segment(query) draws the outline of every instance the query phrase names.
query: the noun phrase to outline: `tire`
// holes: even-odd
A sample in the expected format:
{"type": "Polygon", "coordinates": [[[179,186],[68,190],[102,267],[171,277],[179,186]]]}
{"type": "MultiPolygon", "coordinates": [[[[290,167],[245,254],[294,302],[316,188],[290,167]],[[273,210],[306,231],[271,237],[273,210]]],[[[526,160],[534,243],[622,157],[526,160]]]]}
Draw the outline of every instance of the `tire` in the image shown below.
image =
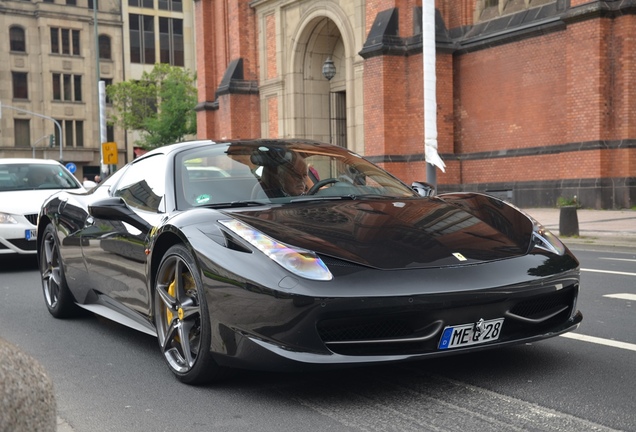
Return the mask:
{"type": "Polygon", "coordinates": [[[45,227],[39,252],[39,268],[42,280],[42,285],[45,303],[50,314],[57,318],[70,318],[78,315],[79,309],[75,303],[75,300],[68,287],[64,272],[63,264],[60,255],[60,247],[56,232],[53,225],[49,224],[45,227]]]}
{"type": "Polygon", "coordinates": [[[154,286],[154,315],[160,349],[169,368],[179,381],[193,385],[204,384],[224,378],[228,372],[214,361],[210,352],[211,340],[211,332],[209,314],[202,289],[203,285],[193,255],[182,245],[175,245],[170,248],[163,257],[159,266],[154,286]]]}

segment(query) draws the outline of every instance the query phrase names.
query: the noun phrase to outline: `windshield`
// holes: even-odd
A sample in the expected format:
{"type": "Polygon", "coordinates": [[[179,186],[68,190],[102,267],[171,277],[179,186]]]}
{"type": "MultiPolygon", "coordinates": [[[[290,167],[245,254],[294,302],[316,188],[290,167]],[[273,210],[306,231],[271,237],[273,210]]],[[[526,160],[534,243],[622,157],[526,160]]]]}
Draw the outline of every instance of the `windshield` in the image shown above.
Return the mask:
{"type": "Polygon", "coordinates": [[[78,181],[60,165],[40,163],[0,164],[0,191],[30,190],[35,189],[75,189],[80,187],[78,181]]]}
{"type": "Polygon", "coordinates": [[[182,208],[197,206],[284,203],[302,200],[374,197],[411,197],[416,195],[412,189],[385,171],[346,149],[329,145],[309,143],[289,143],[277,141],[253,141],[212,145],[183,152],[176,159],[175,172],[178,206],[182,208]]]}

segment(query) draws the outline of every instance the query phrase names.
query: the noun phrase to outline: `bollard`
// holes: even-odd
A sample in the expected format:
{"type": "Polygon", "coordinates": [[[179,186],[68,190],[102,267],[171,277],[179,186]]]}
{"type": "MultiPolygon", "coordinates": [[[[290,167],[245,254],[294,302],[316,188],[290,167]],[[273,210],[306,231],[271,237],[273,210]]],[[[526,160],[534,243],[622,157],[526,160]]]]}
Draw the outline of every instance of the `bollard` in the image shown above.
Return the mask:
{"type": "Polygon", "coordinates": [[[559,227],[559,231],[561,236],[579,236],[579,228],[577,210],[576,204],[571,206],[562,206],[560,209],[559,227]]]}

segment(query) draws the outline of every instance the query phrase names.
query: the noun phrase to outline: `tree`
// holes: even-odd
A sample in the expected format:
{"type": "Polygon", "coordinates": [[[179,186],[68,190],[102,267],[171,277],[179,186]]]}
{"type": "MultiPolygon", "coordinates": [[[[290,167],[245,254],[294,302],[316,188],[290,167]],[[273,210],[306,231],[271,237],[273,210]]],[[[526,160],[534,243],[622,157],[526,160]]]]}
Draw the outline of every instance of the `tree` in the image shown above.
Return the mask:
{"type": "Polygon", "coordinates": [[[135,143],[141,147],[149,149],[180,141],[187,135],[196,133],[196,115],[194,108],[197,102],[197,91],[195,85],[195,76],[185,69],[164,64],[156,64],[150,73],[144,72],[140,80],[130,80],[107,86],[106,92],[112,103],[113,111],[109,119],[111,123],[128,130],[140,131],[141,139],[135,143]]]}

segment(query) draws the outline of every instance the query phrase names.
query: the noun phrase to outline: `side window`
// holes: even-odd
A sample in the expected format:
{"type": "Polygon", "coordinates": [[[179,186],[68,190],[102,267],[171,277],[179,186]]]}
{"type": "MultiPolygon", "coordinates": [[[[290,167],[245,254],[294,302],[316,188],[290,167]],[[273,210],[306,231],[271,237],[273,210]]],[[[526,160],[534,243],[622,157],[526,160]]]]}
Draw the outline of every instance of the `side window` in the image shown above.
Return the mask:
{"type": "Polygon", "coordinates": [[[129,206],[137,208],[141,210],[153,212],[160,212],[160,205],[165,195],[166,169],[166,159],[165,155],[156,155],[145,159],[131,165],[124,174],[113,192],[113,196],[118,196],[123,198],[129,206]]]}

